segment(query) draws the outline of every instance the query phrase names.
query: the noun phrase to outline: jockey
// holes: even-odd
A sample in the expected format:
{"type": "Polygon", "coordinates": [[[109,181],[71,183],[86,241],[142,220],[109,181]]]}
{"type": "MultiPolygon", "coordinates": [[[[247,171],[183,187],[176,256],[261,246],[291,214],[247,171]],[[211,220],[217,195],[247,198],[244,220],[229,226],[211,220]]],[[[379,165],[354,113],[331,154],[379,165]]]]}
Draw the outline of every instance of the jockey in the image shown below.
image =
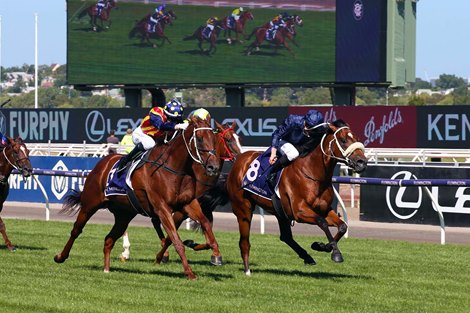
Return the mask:
{"type": "Polygon", "coordinates": [[[2,148],[7,145],[8,141],[8,139],[1,131],[0,134],[0,148],[2,148]]]}
{"type": "Polygon", "coordinates": [[[206,28],[203,30],[203,34],[205,38],[210,38],[211,35],[214,28],[215,28],[215,24],[217,23],[218,19],[218,17],[210,17],[206,22],[206,28]]]}
{"type": "Polygon", "coordinates": [[[193,116],[200,118],[202,120],[211,120],[211,117],[210,112],[203,108],[199,108],[194,110],[189,113],[188,118],[192,117],[193,116]]]}
{"type": "Polygon", "coordinates": [[[117,172],[124,168],[126,164],[132,160],[139,152],[148,150],[154,147],[156,143],[154,138],[162,137],[165,133],[165,131],[184,130],[188,127],[188,123],[182,121],[183,106],[176,98],[167,103],[163,109],[160,107],[156,107],[152,108],[142,121],[140,126],[133,131],[132,136],[133,141],[136,146],[132,151],[121,159],[117,167],[117,172]]]}
{"type": "Polygon", "coordinates": [[[234,9],[231,14],[230,19],[230,27],[232,27],[234,28],[236,24],[236,21],[238,21],[240,17],[244,10],[243,7],[239,7],[239,8],[234,9]]]}
{"type": "Polygon", "coordinates": [[[159,20],[163,17],[164,17],[166,5],[164,4],[162,4],[155,9],[155,13],[152,14],[149,19],[149,31],[151,32],[155,32],[156,30],[156,26],[159,20]]]}
{"type": "Polygon", "coordinates": [[[275,35],[275,33],[279,27],[284,27],[286,26],[286,22],[285,21],[289,16],[287,12],[283,12],[275,16],[269,23],[269,28],[267,31],[268,39],[273,39],[275,35]]]}
{"type": "Polygon", "coordinates": [[[98,0],[97,5],[96,3],[97,16],[100,16],[102,11],[106,5],[107,4],[107,0],[98,0]]]}
{"type": "Polygon", "coordinates": [[[324,118],[322,114],[315,110],[309,110],[304,116],[298,115],[289,115],[278,128],[273,132],[272,136],[271,153],[269,161],[272,166],[271,171],[267,179],[268,185],[274,190],[275,185],[276,173],[299,156],[299,152],[294,145],[301,145],[308,141],[311,134],[321,126],[323,125],[324,118]],[[279,151],[280,157],[277,157],[279,151]]]}

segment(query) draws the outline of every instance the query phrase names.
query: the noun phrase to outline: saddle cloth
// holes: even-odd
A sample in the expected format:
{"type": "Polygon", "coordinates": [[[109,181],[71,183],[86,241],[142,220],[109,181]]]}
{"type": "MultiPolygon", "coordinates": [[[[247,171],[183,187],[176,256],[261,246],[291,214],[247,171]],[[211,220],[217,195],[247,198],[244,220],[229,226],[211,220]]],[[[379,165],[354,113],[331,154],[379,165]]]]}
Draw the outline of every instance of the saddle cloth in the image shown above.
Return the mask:
{"type": "Polygon", "coordinates": [[[128,166],[125,167],[119,175],[117,175],[117,165],[119,160],[113,165],[112,169],[108,172],[107,183],[105,189],[105,196],[118,195],[127,195],[127,190],[133,190],[131,181],[131,177],[133,172],[140,163],[146,153],[143,153],[128,166]]]}
{"type": "MultiPolygon", "coordinates": [[[[271,171],[271,167],[269,163],[269,159],[271,152],[271,148],[268,148],[265,152],[252,161],[243,179],[242,185],[244,189],[257,195],[267,199],[271,199],[273,192],[269,186],[267,182],[267,177],[271,171]]],[[[277,196],[279,197],[279,193],[278,184],[283,171],[277,172],[275,190],[277,196]]]]}

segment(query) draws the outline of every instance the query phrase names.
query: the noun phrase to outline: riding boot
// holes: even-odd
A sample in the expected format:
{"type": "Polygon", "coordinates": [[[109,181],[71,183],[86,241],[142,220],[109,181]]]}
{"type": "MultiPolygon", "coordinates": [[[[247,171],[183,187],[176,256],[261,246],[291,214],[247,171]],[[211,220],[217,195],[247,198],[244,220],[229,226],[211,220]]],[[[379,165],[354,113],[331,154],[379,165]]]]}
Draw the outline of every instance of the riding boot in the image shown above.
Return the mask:
{"type": "Polygon", "coordinates": [[[117,166],[117,170],[115,171],[119,172],[126,167],[126,165],[136,157],[141,151],[145,151],[145,150],[141,142],[134,147],[132,151],[120,159],[117,166]]]}
{"type": "Polygon", "coordinates": [[[274,190],[276,182],[276,177],[278,172],[288,164],[289,162],[287,155],[282,155],[281,157],[277,159],[275,163],[271,166],[271,171],[268,175],[267,178],[267,182],[270,188],[274,190]]]}

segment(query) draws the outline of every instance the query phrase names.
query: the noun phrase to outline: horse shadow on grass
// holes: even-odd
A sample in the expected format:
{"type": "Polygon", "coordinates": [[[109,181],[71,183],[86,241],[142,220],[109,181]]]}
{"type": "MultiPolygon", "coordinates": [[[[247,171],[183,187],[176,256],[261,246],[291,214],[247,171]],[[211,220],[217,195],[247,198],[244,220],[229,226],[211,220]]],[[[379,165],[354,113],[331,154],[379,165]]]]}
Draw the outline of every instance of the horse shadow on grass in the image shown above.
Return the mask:
{"type": "MultiPolygon", "coordinates": [[[[155,275],[168,277],[173,278],[185,278],[185,274],[181,271],[174,272],[170,271],[155,269],[149,271],[145,271],[136,269],[120,268],[115,268],[111,267],[110,271],[116,273],[123,273],[141,275],[155,275]]],[[[234,276],[232,275],[217,273],[205,273],[199,275],[201,276],[208,277],[215,281],[222,281],[226,279],[234,278],[234,276]]],[[[93,265],[94,266],[85,266],[87,269],[95,271],[102,271],[102,267],[93,265]]],[[[197,270],[196,273],[197,275],[197,270]]]]}
{"type": "MultiPolygon", "coordinates": [[[[15,251],[22,250],[40,251],[43,251],[48,250],[47,248],[43,247],[27,246],[19,245],[15,245],[15,251]]],[[[0,250],[8,250],[8,248],[4,245],[0,245],[0,250]]]]}
{"type": "Polygon", "coordinates": [[[310,272],[295,270],[290,270],[268,269],[260,269],[252,272],[256,273],[257,272],[277,275],[294,276],[298,276],[317,279],[355,279],[368,280],[373,279],[372,276],[364,275],[359,275],[339,273],[323,272],[310,272]]]}

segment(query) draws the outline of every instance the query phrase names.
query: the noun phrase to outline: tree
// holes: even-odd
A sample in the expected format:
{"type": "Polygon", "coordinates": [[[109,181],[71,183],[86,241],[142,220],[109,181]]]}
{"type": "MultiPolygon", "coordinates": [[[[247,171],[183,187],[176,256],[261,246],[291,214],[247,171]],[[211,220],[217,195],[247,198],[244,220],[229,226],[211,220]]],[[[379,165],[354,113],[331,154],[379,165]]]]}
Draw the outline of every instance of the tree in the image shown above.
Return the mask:
{"type": "Polygon", "coordinates": [[[436,82],[436,87],[443,89],[459,88],[467,85],[464,79],[459,77],[457,77],[454,75],[445,74],[441,74],[436,82]]]}

